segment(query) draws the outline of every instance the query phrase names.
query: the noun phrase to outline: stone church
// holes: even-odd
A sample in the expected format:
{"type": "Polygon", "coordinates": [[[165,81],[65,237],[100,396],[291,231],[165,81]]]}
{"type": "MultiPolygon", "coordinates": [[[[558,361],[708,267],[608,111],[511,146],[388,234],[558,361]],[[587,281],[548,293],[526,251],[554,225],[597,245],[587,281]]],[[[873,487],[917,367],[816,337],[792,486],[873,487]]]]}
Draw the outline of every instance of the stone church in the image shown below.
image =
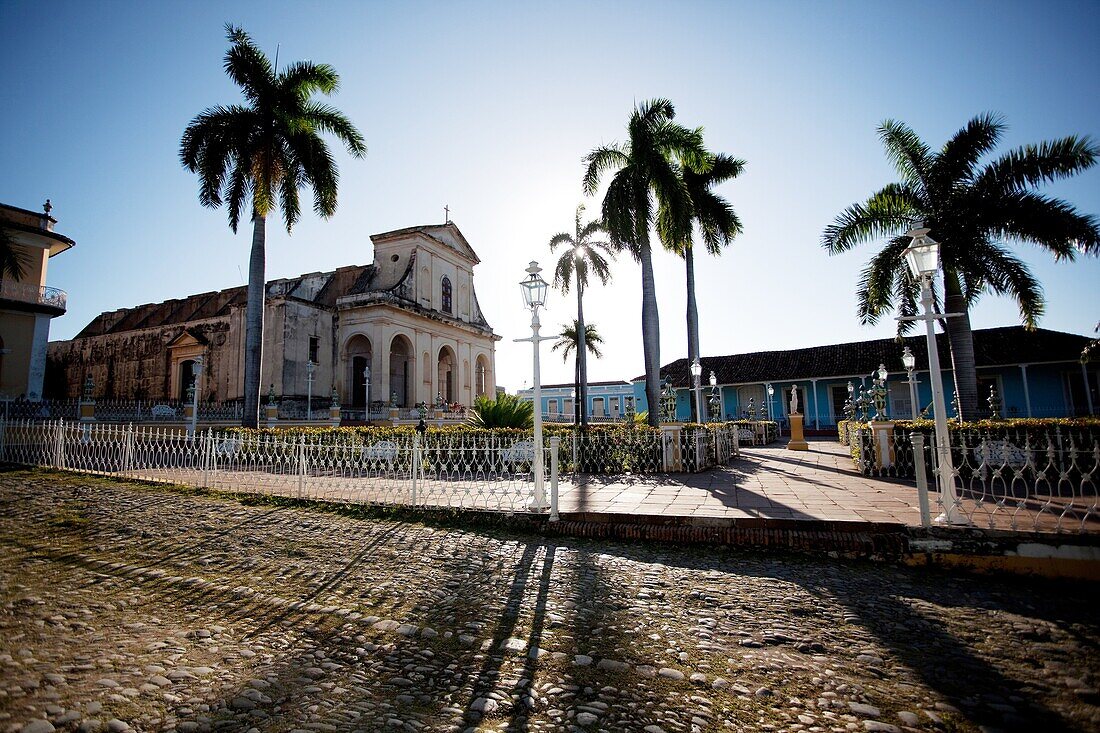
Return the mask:
{"type": "MultiPolygon", "coordinates": [[[[373,235],[374,263],[366,266],[351,266],[267,282],[262,381],[264,395],[271,389],[283,399],[304,400],[307,394],[307,362],[314,362],[312,390],[315,405],[328,404],[334,388],[343,407],[355,409],[378,402],[409,406],[438,399],[469,406],[478,395],[494,395],[496,336],[479,308],[472,272],[480,260],[457,226],[449,221],[441,225],[416,226],[373,235]]],[[[243,396],[246,287],[240,287],[100,314],[73,339],[49,343],[46,382],[47,397],[75,398],[90,374],[96,399],[141,400],[183,400],[201,354],[200,400],[218,402],[240,400],[243,396]]]]}

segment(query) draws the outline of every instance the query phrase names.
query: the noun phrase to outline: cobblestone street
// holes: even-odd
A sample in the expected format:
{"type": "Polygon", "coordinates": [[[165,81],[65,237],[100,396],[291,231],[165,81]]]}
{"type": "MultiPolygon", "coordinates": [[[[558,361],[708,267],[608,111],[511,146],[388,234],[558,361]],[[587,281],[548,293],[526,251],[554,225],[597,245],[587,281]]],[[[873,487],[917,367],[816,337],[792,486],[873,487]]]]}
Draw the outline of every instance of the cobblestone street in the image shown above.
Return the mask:
{"type": "Polygon", "coordinates": [[[1093,584],[980,577],[731,549],[550,539],[504,531],[448,529],[234,500],[174,489],[45,472],[0,472],[0,731],[291,731],[703,731],[1100,730],[1100,637],[1093,584]]]}

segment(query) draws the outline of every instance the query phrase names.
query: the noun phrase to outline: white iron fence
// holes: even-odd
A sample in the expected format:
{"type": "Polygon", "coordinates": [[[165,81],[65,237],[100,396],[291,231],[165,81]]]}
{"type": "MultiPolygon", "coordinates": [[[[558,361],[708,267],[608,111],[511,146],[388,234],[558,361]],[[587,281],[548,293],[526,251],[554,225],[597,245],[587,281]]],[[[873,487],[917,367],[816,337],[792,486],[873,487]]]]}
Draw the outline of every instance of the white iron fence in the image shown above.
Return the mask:
{"type": "Polygon", "coordinates": [[[354,503],[465,508],[509,512],[550,510],[556,518],[559,471],[611,474],[701,470],[726,463],[740,454],[735,426],[677,431],[625,430],[547,436],[542,450],[546,497],[536,496],[534,441],[520,434],[503,436],[456,432],[392,434],[384,438],[371,438],[369,433],[331,434],[249,434],[210,430],[191,436],[179,428],[55,420],[0,420],[0,461],[235,492],[354,503]]]}
{"type": "MultiPolygon", "coordinates": [[[[968,524],[977,528],[1045,532],[1100,532],[1100,440],[1094,430],[1070,427],[1039,430],[951,430],[951,478],[956,496],[951,513],[965,517],[968,524]]],[[[933,493],[931,514],[944,513],[946,501],[939,490],[940,472],[932,435],[895,432],[884,446],[880,444],[887,437],[862,428],[852,428],[848,438],[858,449],[854,454],[862,474],[916,479],[917,485],[933,493]]]]}

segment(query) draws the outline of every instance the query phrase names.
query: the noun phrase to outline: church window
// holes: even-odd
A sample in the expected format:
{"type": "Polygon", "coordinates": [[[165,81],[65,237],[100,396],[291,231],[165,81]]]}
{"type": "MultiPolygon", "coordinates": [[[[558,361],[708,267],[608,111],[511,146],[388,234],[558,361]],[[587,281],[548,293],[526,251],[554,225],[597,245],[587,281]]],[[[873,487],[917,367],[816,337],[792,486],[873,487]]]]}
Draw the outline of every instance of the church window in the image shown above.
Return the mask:
{"type": "Polygon", "coordinates": [[[441,310],[449,314],[452,313],[452,287],[450,279],[446,276],[443,276],[441,285],[442,305],[441,310]]]}

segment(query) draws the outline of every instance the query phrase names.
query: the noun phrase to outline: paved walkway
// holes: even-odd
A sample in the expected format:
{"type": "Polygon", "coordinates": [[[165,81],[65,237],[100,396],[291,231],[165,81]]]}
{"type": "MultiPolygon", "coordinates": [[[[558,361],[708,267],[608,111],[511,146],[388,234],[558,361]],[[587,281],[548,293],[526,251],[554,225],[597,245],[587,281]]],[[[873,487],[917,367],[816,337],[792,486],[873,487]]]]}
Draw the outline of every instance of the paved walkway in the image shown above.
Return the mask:
{"type": "MultiPolygon", "coordinates": [[[[561,512],[729,519],[814,520],[818,521],[892,523],[919,527],[921,520],[915,481],[864,476],[856,471],[846,447],[833,440],[809,441],[809,451],[787,451],[785,442],[742,449],[741,459],[704,473],[623,477],[585,476],[579,483],[563,482],[559,489],[561,512]]],[[[962,495],[962,511],[975,527],[1028,531],[1061,532],[1100,531],[1100,508],[1094,487],[1090,494],[1067,497],[1032,497],[1026,502],[975,493],[962,495]]],[[[933,517],[941,513],[937,492],[931,490],[929,499],[933,517]]]]}

